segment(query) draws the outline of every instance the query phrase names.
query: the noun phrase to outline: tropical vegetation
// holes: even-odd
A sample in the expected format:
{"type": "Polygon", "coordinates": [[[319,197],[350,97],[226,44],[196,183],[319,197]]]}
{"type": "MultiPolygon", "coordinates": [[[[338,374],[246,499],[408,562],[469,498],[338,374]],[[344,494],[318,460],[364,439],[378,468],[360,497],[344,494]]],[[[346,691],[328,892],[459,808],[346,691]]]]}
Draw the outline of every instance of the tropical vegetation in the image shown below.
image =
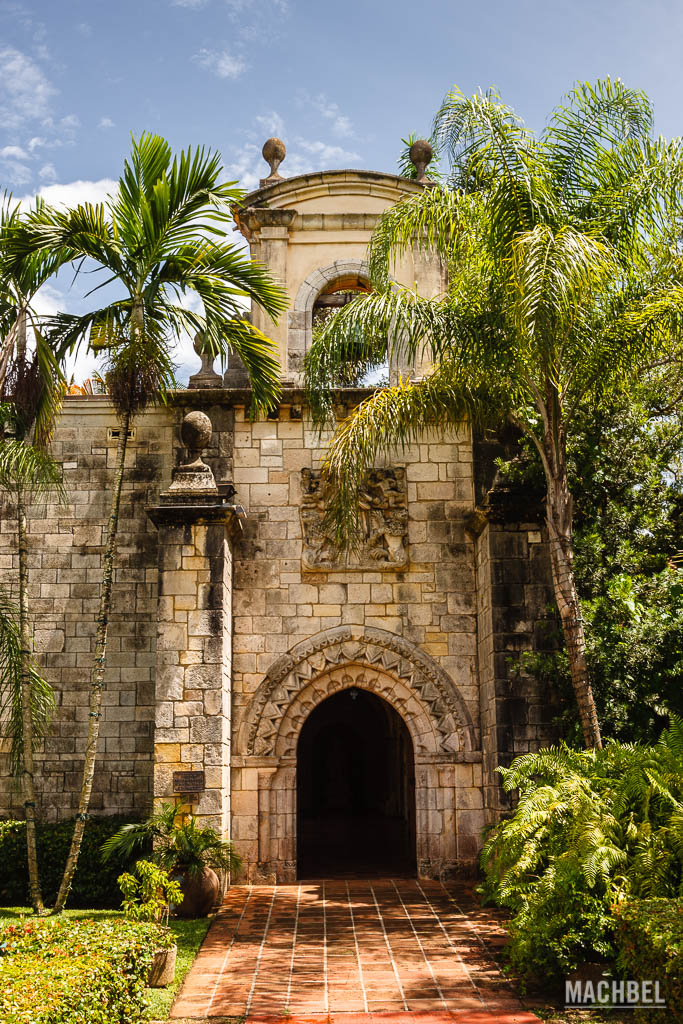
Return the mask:
{"type": "Polygon", "coordinates": [[[235,874],[241,866],[241,860],[230,842],[222,838],[218,831],[210,826],[200,826],[192,814],[182,814],[182,809],[172,804],[162,804],[160,809],[141,822],[125,824],[102,844],[102,859],[105,864],[113,859],[127,862],[142,852],[152,861],[168,872],[182,872],[192,878],[198,878],[206,867],[235,874]]]}
{"type": "Polygon", "coordinates": [[[614,959],[617,953],[615,908],[628,901],[653,898],[673,900],[683,897],[683,719],[673,718],[670,726],[652,747],[611,741],[602,750],[576,750],[564,745],[521,756],[508,768],[499,768],[505,792],[519,794],[514,813],[491,830],[482,851],[482,865],[486,873],[485,896],[510,910],[508,958],[516,974],[525,980],[558,979],[585,962],[614,959]]]}
{"type": "MultiPolygon", "coordinates": [[[[10,265],[2,258],[5,247],[22,222],[19,207],[6,196],[0,209],[0,486],[13,496],[16,517],[18,568],[18,599],[16,612],[8,606],[7,595],[3,595],[3,659],[6,670],[2,684],[12,740],[12,768],[21,782],[27,826],[26,835],[32,906],[39,912],[43,905],[36,856],[34,749],[45,732],[54,703],[50,687],[41,676],[34,661],[28,599],[28,536],[27,507],[31,501],[40,500],[52,491],[58,498],[62,496],[60,469],[51,458],[47,448],[65,387],[62,366],[67,350],[62,342],[48,341],[34,307],[36,294],[67,259],[60,247],[40,252],[28,251],[10,265]],[[17,622],[18,649],[11,643],[12,623],[17,622]]],[[[38,199],[32,213],[41,218],[47,207],[38,199]]]]}
{"type": "MultiPolygon", "coordinates": [[[[668,369],[651,371],[642,381],[611,401],[580,410],[568,448],[568,469],[574,504],[575,573],[585,622],[588,661],[599,719],[606,735],[625,741],[654,742],[672,714],[683,716],[683,409],[680,376],[668,369]]],[[[556,636],[555,618],[547,618],[546,652],[524,654],[518,667],[537,676],[554,691],[566,696],[558,725],[565,739],[581,740],[573,704],[566,654],[556,636]]],[[[541,472],[533,457],[505,464],[502,469],[508,479],[537,491],[541,472]]]]}
{"type": "Polygon", "coordinates": [[[182,890],[178,882],[171,878],[167,871],[150,861],[138,860],[131,872],[124,873],[118,877],[118,885],[123,895],[122,908],[125,916],[132,920],[147,921],[166,926],[169,920],[171,905],[180,903],[183,897],[182,890]]]}
{"type": "MultiPolygon", "coordinates": [[[[74,908],[118,909],[122,902],[117,880],[122,870],[129,870],[134,860],[101,862],[100,849],[105,841],[131,820],[130,816],[114,815],[98,817],[93,815],[88,818],[84,832],[81,854],[74,876],[68,904],[74,908]]],[[[4,866],[0,878],[0,906],[21,906],[30,905],[28,878],[25,820],[9,820],[0,821],[0,863],[4,866]]],[[[43,895],[47,906],[53,905],[59,890],[73,835],[74,818],[57,822],[36,821],[37,860],[43,895]]]]}
{"type": "MultiPolygon", "coordinates": [[[[654,979],[660,981],[662,998],[666,1005],[668,1014],[676,1021],[683,1021],[683,897],[675,900],[652,898],[624,903],[616,907],[616,923],[617,943],[619,948],[618,966],[627,978],[654,979]]],[[[635,1014],[638,1021],[650,1021],[655,1024],[662,1019],[662,1012],[641,1010],[635,1014]]]]}
{"type": "MultiPolygon", "coordinates": [[[[62,383],[61,359],[83,343],[106,355],[105,383],[121,423],[103,560],[96,643],[91,674],[88,726],[82,782],[72,844],[54,909],[58,913],[65,905],[75,871],[92,792],[98,744],[119,515],[130,423],[150,402],[161,401],[175,382],[170,345],[186,331],[201,332],[205,349],[224,358],[231,349],[239,354],[250,376],[255,410],[267,411],[279,391],[279,366],[270,340],[246,319],[240,300],[248,296],[274,319],[285,307],[287,298],[265,270],[224,240],[232,206],[242,195],[231,183],[221,183],[220,156],[202,149],[188,150],[175,157],[164,139],[148,134],[135,141],[115,193],[102,205],[83,204],[68,210],[52,210],[42,204],[22,218],[13,219],[2,238],[0,273],[4,281],[13,280],[25,266],[34,264],[47,273],[67,261],[82,267],[84,261],[103,272],[105,283],[115,283],[120,293],[114,300],[83,315],[57,314],[37,331],[34,362],[40,369],[44,361],[62,383]],[[180,300],[193,293],[204,312],[195,312],[180,300]]],[[[34,906],[41,908],[34,851],[30,857],[34,906]]],[[[14,408],[18,408],[21,392],[16,381],[7,383],[14,408]]],[[[19,501],[20,575],[22,562],[23,503],[19,501]]],[[[28,609],[20,604],[20,626],[27,635],[28,609]]],[[[25,667],[23,689],[30,697],[30,677],[25,667]]],[[[24,758],[31,758],[32,743],[24,741],[24,758]]],[[[25,768],[26,786],[32,785],[33,771],[25,768]]],[[[33,814],[34,797],[26,799],[29,816],[33,814]]],[[[26,834],[34,847],[32,824],[26,834]]],[[[32,426],[40,410],[28,421],[32,426]]]]}
{"type": "Polygon", "coordinates": [[[4,1021],[21,1021],[27,1024],[113,1024],[140,1019],[146,1007],[145,986],[155,950],[167,940],[165,932],[154,924],[114,919],[102,920],[64,918],[25,921],[7,926],[0,934],[2,984],[0,988],[0,1018],[4,1021]]]}
{"type": "Polygon", "coordinates": [[[446,98],[435,119],[435,137],[450,160],[449,188],[426,188],[396,205],[380,218],[368,253],[375,293],[360,296],[324,322],[307,357],[307,382],[319,423],[333,419],[332,385],[349,372],[349,363],[359,369],[420,363],[420,380],[395,377],[393,386],[374,392],[337,430],[323,467],[334,496],[331,513],[339,543],[352,546],[359,530],[359,494],[364,474],[380,453],[413,442],[426,427],[451,427],[468,418],[476,428],[509,423],[528,443],[542,470],[555,595],[584,743],[599,748],[602,742],[590,679],[584,624],[574,568],[574,501],[569,482],[568,447],[582,409],[610,402],[654,363],[667,364],[680,358],[681,288],[678,236],[683,165],[680,141],[652,140],[652,106],[644,94],[610,79],[578,85],[555,111],[543,132],[535,137],[493,91],[467,98],[455,89],[446,98]],[[395,260],[417,247],[439,253],[448,268],[448,285],[442,296],[424,299],[415,289],[398,287],[390,276],[395,260]]]}

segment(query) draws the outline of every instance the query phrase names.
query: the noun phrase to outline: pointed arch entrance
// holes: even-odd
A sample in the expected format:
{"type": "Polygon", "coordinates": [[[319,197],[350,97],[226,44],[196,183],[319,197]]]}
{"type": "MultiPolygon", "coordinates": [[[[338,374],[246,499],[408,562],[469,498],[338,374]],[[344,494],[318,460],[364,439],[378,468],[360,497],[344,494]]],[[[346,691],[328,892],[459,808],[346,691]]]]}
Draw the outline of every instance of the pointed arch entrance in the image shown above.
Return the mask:
{"type": "Polygon", "coordinates": [[[415,769],[413,743],[408,729],[400,714],[384,699],[369,691],[352,687],[331,695],[310,713],[301,730],[297,747],[297,873],[300,878],[416,874],[415,826],[415,769]]]}

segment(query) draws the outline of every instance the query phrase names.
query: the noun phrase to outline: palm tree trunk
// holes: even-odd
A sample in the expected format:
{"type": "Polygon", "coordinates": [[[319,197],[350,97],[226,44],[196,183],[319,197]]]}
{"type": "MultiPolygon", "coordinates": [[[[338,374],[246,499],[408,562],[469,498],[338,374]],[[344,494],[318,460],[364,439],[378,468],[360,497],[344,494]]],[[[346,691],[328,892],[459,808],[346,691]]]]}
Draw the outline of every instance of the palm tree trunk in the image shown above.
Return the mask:
{"type": "Polygon", "coordinates": [[[73,836],[62,880],[53,913],[59,913],[64,909],[78,861],[92,790],[97,755],[109,620],[111,609],[111,597],[121,495],[131,414],[127,412],[122,418],[119,438],[105,553],[97,625],[97,634],[95,655],[91,676],[89,726],[84,761],[82,784],[73,836]]]}
{"type": "Polygon", "coordinates": [[[28,601],[28,538],[25,497],[22,486],[17,486],[17,511],[19,574],[19,617],[21,652],[20,685],[22,725],[22,755],[23,759],[22,782],[26,827],[27,854],[31,905],[35,913],[40,913],[44,910],[39,875],[36,835],[36,803],[35,794],[32,705],[31,659],[32,649],[30,631],[28,601]]]}
{"type": "Polygon", "coordinates": [[[555,478],[547,481],[547,497],[546,508],[555,598],[559,611],[569,662],[570,674],[578,709],[584,741],[587,748],[602,748],[602,742],[586,656],[585,633],[573,567],[572,530],[572,500],[566,474],[561,468],[555,478]]]}

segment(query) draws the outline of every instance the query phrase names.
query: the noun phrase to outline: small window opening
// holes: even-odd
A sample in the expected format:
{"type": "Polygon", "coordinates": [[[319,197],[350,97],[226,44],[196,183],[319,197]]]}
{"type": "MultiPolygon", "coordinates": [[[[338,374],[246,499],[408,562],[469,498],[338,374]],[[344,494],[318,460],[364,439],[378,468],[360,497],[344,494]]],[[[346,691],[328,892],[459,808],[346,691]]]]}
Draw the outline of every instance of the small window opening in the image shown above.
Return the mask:
{"type": "MultiPolygon", "coordinates": [[[[367,281],[358,276],[348,275],[330,283],[318,296],[312,309],[312,324],[314,333],[321,328],[332,314],[352,301],[360,294],[369,294],[372,290],[367,281]]],[[[349,387],[381,384],[387,376],[386,367],[375,368],[368,373],[365,368],[357,366],[350,360],[348,366],[343,369],[334,383],[336,386],[349,387]]]]}
{"type": "MultiPolygon", "coordinates": [[[[121,428],[109,428],[107,435],[108,441],[118,441],[121,436],[121,428]]],[[[128,429],[127,434],[128,440],[134,440],[136,435],[136,427],[132,427],[128,429]]]]}

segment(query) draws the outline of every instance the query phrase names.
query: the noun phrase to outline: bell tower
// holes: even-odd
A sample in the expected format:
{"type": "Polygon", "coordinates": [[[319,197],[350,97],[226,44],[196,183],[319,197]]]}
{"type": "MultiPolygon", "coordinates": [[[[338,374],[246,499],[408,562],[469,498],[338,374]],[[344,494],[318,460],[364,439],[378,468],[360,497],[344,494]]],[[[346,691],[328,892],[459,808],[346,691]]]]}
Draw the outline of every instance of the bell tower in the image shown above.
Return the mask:
{"type": "MultiPolygon", "coordinates": [[[[286,179],[278,171],[287,153],[283,141],[271,137],[263,146],[263,157],[269,165],[269,174],[234,213],[237,226],[249,243],[252,257],[265,264],[290,295],[290,307],[275,328],[255,305],[252,310],[253,323],[275,340],[279,350],[283,381],[294,386],[301,382],[303,359],[311,345],[314,316],[344,303],[354,292],[372,290],[366,256],[368,244],[380,216],[385,210],[433,185],[424,173],[432,151],[425,141],[412,157],[418,170],[418,181],[391,174],[356,169],[315,172],[286,179]]],[[[392,268],[396,284],[417,288],[422,295],[429,298],[441,292],[445,284],[439,259],[416,251],[407,254],[392,268]]],[[[225,380],[226,385],[241,383],[238,366],[232,359],[225,380]]],[[[415,373],[416,367],[402,368],[415,373]]]]}

